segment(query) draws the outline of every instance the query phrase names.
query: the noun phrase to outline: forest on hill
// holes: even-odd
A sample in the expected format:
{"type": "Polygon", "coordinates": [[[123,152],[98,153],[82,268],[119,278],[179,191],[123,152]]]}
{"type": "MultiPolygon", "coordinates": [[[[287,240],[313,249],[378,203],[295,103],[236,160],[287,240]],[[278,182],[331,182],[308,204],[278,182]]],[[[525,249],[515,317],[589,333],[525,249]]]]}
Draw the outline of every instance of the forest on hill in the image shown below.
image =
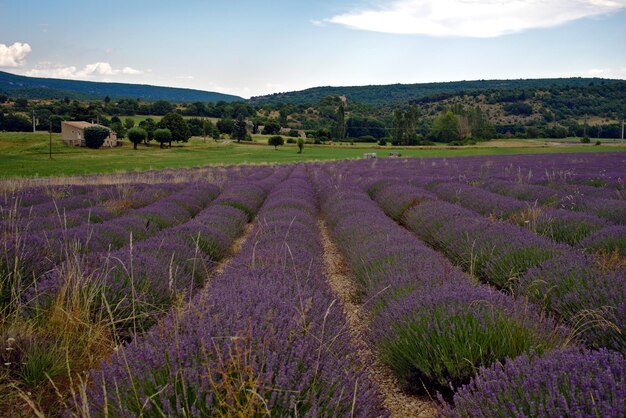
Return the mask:
{"type": "Polygon", "coordinates": [[[228,101],[226,102],[244,100],[240,97],[226,94],[191,89],[155,86],[151,85],[73,80],[46,78],[41,78],[22,76],[0,71],[0,93],[18,98],[33,99],[59,99],[66,98],[80,100],[101,100],[108,96],[116,99],[127,98],[139,99],[147,101],[166,100],[173,102],[203,101],[207,102],[228,101]]]}
{"type": "MultiPolygon", "coordinates": [[[[304,132],[309,139],[318,142],[332,141],[386,143],[397,145],[427,145],[437,142],[465,144],[497,138],[556,138],[577,137],[585,139],[618,138],[621,134],[621,122],[626,116],[626,81],[619,80],[570,78],[566,79],[480,81],[411,85],[351,87],[343,91],[321,88],[285,95],[272,95],[270,100],[253,99],[233,101],[190,100],[181,102],[166,99],[120,98],[108,95],[101,99],[42,98],[29,99],[13,95],[16,90],[0,91],[0,131],[32,131],[32,118],[35,114],[36,129],[59,131],[62,120],[78,120],[95,121],[113,128],[121,138],[132,125],[123,123],[124,117],[146,116],[142,119],[174,113],[184,116],[192,135],[232,136],[236,126],[241,140],[252,134],[295,134],[304,132]],[[317,98],[309,103],[304,101],[305,97],[317,98]]],[[[151,127],[158,122],[158,118],[142,125],[151,127]]]]}

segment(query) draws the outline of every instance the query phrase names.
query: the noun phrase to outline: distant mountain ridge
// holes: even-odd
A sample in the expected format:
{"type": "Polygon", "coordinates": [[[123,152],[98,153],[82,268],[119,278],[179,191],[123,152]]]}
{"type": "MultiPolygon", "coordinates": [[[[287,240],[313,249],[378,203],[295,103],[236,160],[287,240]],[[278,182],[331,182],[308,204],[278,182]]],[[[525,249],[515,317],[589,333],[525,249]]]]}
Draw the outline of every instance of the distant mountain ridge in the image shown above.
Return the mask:
{"type": "Polygon", "coordinates": [[[102,99],[108,96],[113,99],[130,98],[137,98],[147,101],[166,100],[172,102],[215,102],[222,101],[229,102],[245,100],[238,96],[214,92],[183,88],[165,87],[139,84],[99,82],[61,79],[28,77],[0,71],[0,93],[3,92],[13,97],[20,97],[30,99],[45,99],[70,97],[70,99],[85,100],[91,100],[102,99]]]}
{"type": "Polygon", "coordinates": [[[425,83],[335,87],[331,86],[310,88],[305,90],[281,93],[253,97],[248,101],[253,104],[276,104],[281,102],[295,104],[317,104],[324,96],[345,96],[347,100],[372,105],[401,105],[428,97],[449,94],[453,95],[478,91],[544,88],[570,86],[570,87],[587,86],[591,84],[614,83],[624,83],[624,80],[595,78],[585,78],[573,77],[571,78],[530,79],[500,80],[483,80],[425,83]]]}

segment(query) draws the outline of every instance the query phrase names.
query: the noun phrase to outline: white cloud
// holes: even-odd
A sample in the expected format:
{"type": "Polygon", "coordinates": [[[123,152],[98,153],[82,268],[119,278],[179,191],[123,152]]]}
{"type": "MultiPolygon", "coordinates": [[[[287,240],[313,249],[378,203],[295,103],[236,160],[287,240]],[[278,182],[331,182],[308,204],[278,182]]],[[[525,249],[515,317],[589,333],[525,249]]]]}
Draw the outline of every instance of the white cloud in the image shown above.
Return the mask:
{"type": "Polygon", "coordinates": [[[129,67],[125,67],[121,69],[113,68],[110,63],[104,62],[99,62],[87,65],[80,70],[75,66],[56,65],[48,62],[40,62],[35,68],[28,70],[25,74],[29,76],[78,79],[91,79],[104,77],[108,80],[106,77],[121,75],[140,75],[150,71],[139,70],[129,67]]]}
{"type": "Polygon", "coordinates": [[[626,67],[621,68],[600,68],[590,69],[579,74],[579,76],[586,77],[596,77],[605,78],[622,79],[626,79],[626,67]]]}
{"type": "Polygon", "coordinates": [[[439,37],[464,37],[487,38],[525,31],[530,29],[552,27],[582,18],[608,14],[626,8],[626,0],[392,0],[385,6],[375,9],[357,10],[332,17],[327,22],[344,25],[356,29],[396,34],[418,34],[439,37]]]}
{"type": "Polygon", "coordinates": [[[29,44],[25,43],[16,42],[9,46],[5,44],[0,44],[0,67],[19,67],[23,65],[25,58],[32,50],[29,44]]]}

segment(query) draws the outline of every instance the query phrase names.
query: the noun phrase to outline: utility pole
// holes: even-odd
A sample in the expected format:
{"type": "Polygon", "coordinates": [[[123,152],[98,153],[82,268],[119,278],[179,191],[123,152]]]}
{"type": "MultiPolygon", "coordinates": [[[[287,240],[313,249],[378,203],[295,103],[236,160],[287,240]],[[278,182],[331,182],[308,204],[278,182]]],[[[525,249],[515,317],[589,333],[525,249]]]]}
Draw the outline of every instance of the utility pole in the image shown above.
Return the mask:
{"type": "Polygon", "coordinates": [[[623,118],[622,120],[621,129],[621,145],[624,145],[624,126],[625,122],[623,118]]]}
{"type": "Polygon", "coordinates": [[[37,132],[36,131],[36,124],[35,115],[35,111],[33,108],[32,113],[32,119],[33,129],[33,133],[37,132]]]}

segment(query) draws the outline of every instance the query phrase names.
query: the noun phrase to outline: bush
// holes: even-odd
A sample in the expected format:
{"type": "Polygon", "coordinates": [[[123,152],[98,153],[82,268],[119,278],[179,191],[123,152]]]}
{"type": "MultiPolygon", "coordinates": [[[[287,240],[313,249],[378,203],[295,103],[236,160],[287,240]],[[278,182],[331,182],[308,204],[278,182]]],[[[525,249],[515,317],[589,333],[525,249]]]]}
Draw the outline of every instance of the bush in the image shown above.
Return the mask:
{"type": "Polygon", "coordinates": [[[288,144],[295,144],[296,142],[297,141],[293,138],[291,137],[287,139],[286,142],[288,144]]]}
{"type": "Polygon", "coordinates": [[[583,136],[580,140],[581,143],[589,143],[591,142],[589,137],[585,136],[584,138],[583,136]]]}
{"type": "Polygon", "coordinates": [[[2,129],[9,132],[27,132],[32,131],[32,121],[27,117],[21,114],[7,114],[4,118],[2,129]]]}
{"type": "Polygon", "coordinates": [[[299,136],[299,132],[296,130],[293,129],[289,131],[288,136],[294,138],[298,138],[299,136]]]}
{"type": "Polygon", "coordinates": [[[268,144],[275,147],[276,150],[278,146],[280,146],[284,145],[284,140],[281,136],[275,135],[277,136],[273,136],[268,139],[268,144]]]}
{"type": "Polygon", "coordinates": [[[98,149],[103,145],[105,140],[110,134],[109,129],[101,126],[91,126],[84,129],[84,135],[85,145],[90,148],[94,149],[98,149]]]}
{"type": "Polygon", "coordinates": [[[137,145],[146,140],[147,136],[147,132],[143,129],[139,128],[132,128],[127,132],[127,136],[129,140],[133,143],[135,151],[137,149],[137,145]]]}
{"type": "Polygon", "coordinates": [[[387,144],[387,142],[385,138],[381,138],[378,143],[381,146],[386,146],[387,144]]]}
{"type": "Polygon", "coordinates": [[[624,373],[626,362],[623,355],[606,350],[594,351],[575,349],[566,349],[555,351],[542,357],[524,355],[502,364],[498,363],[488,368],[482,369],[470,384],[459,389],[455,395],[452,404],[444,406],[440,414],[447,417],[478,417],[541,416],[550,417],[573,416],[624,416],[626,409],[623,401],[624,373]]]}
{"type": "Polygon", "coordinates": [[[297,153],[302,153],[305,143],[304,139],[301,137],[300,136],[297,140],[297,145],[299,149],[299,152],[297,153]]]}

